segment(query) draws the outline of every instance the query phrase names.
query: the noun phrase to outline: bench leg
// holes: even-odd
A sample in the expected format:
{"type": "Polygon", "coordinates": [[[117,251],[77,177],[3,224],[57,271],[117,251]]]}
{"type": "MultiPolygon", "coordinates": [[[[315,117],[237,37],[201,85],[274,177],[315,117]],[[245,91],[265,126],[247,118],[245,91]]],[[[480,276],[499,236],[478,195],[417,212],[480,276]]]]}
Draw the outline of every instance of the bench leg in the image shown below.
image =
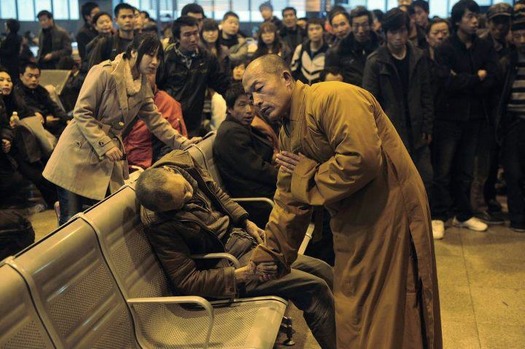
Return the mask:
{"type": "Polygon", "coordinates": [[[293,321],[291,317],[284,316],[279,330],[285,333],[287,338],[286,338],[282,344],[285,346],[293,346],[296,344],[295,343],[292,338],[295,331],[293,329],[293,325],[292,321],[293,321]]]}

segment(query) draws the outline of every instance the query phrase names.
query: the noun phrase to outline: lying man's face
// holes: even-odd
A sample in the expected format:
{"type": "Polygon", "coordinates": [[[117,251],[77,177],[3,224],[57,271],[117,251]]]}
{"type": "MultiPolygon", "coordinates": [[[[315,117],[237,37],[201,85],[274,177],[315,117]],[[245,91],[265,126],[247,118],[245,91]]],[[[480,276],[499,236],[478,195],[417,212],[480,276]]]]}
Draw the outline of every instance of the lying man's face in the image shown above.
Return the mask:
{"type": "Polygon", "coordinates": [[[193,196],[193,187],[182,175],[178,173],[168,166],[162,166],[163,169],[169,172],[166,176],[166,179],[163,187],[170,191],[172,198],[171,202],[166,204],[166,210],[180,210],[193,196]]]}

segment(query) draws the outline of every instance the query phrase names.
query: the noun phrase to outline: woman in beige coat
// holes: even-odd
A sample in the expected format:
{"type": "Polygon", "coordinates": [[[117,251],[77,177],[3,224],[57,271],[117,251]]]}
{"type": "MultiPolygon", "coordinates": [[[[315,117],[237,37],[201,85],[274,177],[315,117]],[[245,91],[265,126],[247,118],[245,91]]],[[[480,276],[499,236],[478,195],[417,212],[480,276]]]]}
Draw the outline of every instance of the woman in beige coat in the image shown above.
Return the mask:
{"type": "Polygon", "coordinates": [[[89,72],[80,92],[74,111],[74,117],[63,133],[43,173],[45,178],[57,185],[60,205],[60,224],[64,223],[76,213],[81,211],[84,205],[92,205],[120,187],[127,177],[127,163],[121,136],[134,122],[137,116],[144,121],[151,132],[163,142],[175,149],[188,145],[191,141],[176,132],[157,110],[153,100],[153,94],[145,76],[156,69],[163,55],[161,43],[155,35],[144,34],[135,38],[125,53],[118,55],[114,61],[105,61],[93,67],[89,72]]]}

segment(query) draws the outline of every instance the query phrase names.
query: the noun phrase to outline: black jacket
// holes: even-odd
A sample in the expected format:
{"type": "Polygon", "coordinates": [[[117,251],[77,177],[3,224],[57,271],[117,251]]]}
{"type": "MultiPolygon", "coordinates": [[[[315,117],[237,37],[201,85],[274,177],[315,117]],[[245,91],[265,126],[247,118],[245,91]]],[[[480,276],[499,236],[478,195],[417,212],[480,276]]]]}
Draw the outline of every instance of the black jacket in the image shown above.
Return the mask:
{"type": "Polygon", "coordinates": [[[273,148],[272,145],[261,132],[250,126],[244,126],[229,115],[228,115],[218,129],[216,138],[213,145],[213,153],[226,190],[234,197],[264,197],[273,198],[276,189],[277,175],[278,171],[276,167],[272,165],[273,148]]]}
{"type": "Polygon", "coordinates": [[[375,32],[370,32],[371,38],[365,45],[359,44],[355,39],[352,32],[348,35],[337,44],[328,50],[325,63],[325,67],[338,67],[341,71],[343,76],[344,82],[356,85],[361,87],[362,85],[364,70],[367,57],[380,46],[380,40],[375,32]]]}
{"type": "Polygon", "coordinates": [[[490,94],[496,80],[498,72],[498,62],[496,52],[490,43],[474,36],[472,46],[468,49],[459,39],[456,33],[445,40],[435,51],[435,59],[437,64],[451,73],[443,77],[441,84],[445,91],[445,101],[436,107],[436,120],[463,121],[475,119],[488,119],[490,115],[490,94]],[[487,70],[487,76],[482,82],[476,73],[480,70],[487,70]]]}
{"type": "Polygon", "coordinates": [[[304,42],[307,38],[306,32],[300,27],[298,25],[294,31],[284,26],[279,33],[283,42],[285,42],[290,48],[293,53],[296,47],[304,42]]]}
{"type": "Polygon", "coordinates": [[[79,31],[76,36],[76,39],[78,47],[79,55],[82,62],[86,59],[86,45],[92,41],[96,36],[97,38],[98,33],[93,27],[86,24],[84,24],[84,25],[79,31]]]}
{"type": "Polygon", "coordinates": [[[207,88],[211,88],[220,94],[224,94],[231,82],[230,74],[225,72],[221,72],[221,67],[217,58],[205,50],[200,50],[190,58],[185,57],[174,45],[166,51],[163,67],[159,71],[159,88],[167,92],[176,100],[181,103],[185,122],[190,135],[195,135],[195,132],[199,130],[202,119],[205,94],[207,88]]]}
{"type": "Polygon", "coordinates": [[[405,108],[402,83],[387,47],[382,46],[368,57],[363,80],[363,87],[372,93],[377,99],[395,127],[409,152],[425,145],[422,138],[422,133],[432,134],[434,113],[433,106],[432,92],[430,84],[430,77],[427,58],[422,51],[408,42],[409,68],[409,86],[407,98],[409,121],[406,117],[408,112],[405,108]]]}
{"type": "Polygon", "coordinates": [[[9,33],[5,39],[0,43],[0,64],[8,70],[12,80],[17,81],[19,77],[20,54],[22,41],[22,37],[15,33],[9,33]]]}

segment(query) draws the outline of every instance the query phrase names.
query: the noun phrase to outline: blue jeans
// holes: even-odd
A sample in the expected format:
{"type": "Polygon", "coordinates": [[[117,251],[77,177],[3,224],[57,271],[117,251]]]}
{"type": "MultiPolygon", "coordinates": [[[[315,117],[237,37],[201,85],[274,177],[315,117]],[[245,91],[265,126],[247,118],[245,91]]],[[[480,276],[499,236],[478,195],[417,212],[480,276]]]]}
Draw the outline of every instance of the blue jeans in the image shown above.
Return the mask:
{"type": "Polygon", "coordinates": [[[81,212],[91,206],[97,203],[98,201],[81,196],[65,189],[57,185],[58,200],[60,204],[60,214],[59,225],[66,223],[70,219],[77,213],[81,212]]]}
{"type": "Polygon", "coordinates": [[[513,227],[525,228],[525,120],[518,120],[509,129],[505,135],[502,147],[502,160],[505,173],[505,178],[507,186],[507,196],[510,221],[513,227]]]}
{"type": "MultiPolygon", "coordinates": [[[[281,278],[264,282],[253,280],[246,283],[244,296],[252,297],[270,295],[275,295],[292,301],[297,308],[303,311],[304,318],[316,340],[323,349],[336,349],[335,305],[332,291],[333,281],[333,270],[326,262],[307,256],[299,255],[296,260],[291,266],[291,272],[281,278]]],[[[249,262],[252,250],[250,250],[240,258],[241,265],[245,265],[249,262]]],[[[230,240],[226,245],[227,252],[230,240]]]]}
{"type": "Polygon", "coordinates": [[[465,221],[471,218],[473,214],[470,198],[470,192],[472,183],[477,142],[481,120],[460,121],[460,122],[440,120],[436,120],[434,124],[433,143],[433,149],[434,177],[432,191],[432,218],[446,221],[453,212],[459,221],[465,221]]]}

